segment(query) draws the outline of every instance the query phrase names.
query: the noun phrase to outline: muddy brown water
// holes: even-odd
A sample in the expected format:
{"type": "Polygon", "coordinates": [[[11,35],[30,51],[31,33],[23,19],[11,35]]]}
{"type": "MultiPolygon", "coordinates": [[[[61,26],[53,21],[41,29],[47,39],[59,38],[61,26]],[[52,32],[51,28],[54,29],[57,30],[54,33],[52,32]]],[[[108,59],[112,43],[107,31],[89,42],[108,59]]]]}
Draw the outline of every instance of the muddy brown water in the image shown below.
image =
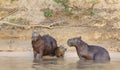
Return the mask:
{"type": "Polygon", "coordinates": [[[57,59],[59,58],[54,57],[52,58],[48,57],[46,58],[44,57],[43,61],[39,62],[38,61],[34,62],[33,60],[33,56],[32,52],[20,52],[22,53],[16,52],[18,53],[12,52],[1,52],[0,55],[0,70],[119,70],[120,68],[120,53],[114,53],[110,54],[111,56],[111,61],[106,63],[98,63],[91,61],[80,61],[76,54],[76,52],[66,53],[65,57],[63,59],[61,58],[57,59]]]}

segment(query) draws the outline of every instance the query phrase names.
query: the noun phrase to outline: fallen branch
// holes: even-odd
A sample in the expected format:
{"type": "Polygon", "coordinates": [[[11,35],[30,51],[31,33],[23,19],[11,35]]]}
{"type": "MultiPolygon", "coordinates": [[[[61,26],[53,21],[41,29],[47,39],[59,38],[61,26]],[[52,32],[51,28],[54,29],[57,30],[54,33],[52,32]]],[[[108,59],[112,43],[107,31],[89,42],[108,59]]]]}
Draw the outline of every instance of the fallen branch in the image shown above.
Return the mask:
{"type": "Polygon", "coordinates": [[[67,21],[65,20],[60,20],[62,21],[58,21],[54,22],[48,26],[51,27],[57,25],[59,25],[67,21]]]}
{"type": "Polygon", "coordinates": [[[25,25],[21,25],[13,23],[12,23],[5,21],[0,21],[0,24],[6,24],[14,26],[23,27],[27,26],[25,25]]]}
{"type": "Polygon", "coordinates": [[[22,25],[9,22],[5,21],[0,21],[0,24],[5,24],[13,26],[22,27],[26,29],[28,29],[36,27],[40,27],[50,29],[53,27],[41,25],[22,25]]]}
{"type": "Polygon", "coordinates": [[[29,28],[40,27],[50,29],[52,29],[52,27],[48,26],[35,24],[36,25],[29,25],[28,29],[29,28]]]}

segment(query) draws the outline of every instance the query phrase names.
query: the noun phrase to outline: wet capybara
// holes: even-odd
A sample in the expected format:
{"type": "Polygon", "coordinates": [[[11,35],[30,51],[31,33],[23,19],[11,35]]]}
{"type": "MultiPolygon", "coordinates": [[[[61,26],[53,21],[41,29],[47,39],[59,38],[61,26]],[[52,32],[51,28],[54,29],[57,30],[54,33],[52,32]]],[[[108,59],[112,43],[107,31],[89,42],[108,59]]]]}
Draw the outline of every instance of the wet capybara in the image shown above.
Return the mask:
{"type": "Polygon", "coordinates": [[[58,46],[60,47],[57,47],[55,51],[55,55],[58,57],[64,57],[65,53],[67,50],[68,49],[62,46],[58,46]]]}
{"type": "Polygon", "coordinates": [[[50,36],[46,35],[48,36],[41,36],[37,31],[33,31],[32,34],[32,44],[34,56],[35,59],[38,53],[39,54],[39,58],[42,58],[42,56],[47,55],[53,56],[56,54],[52,51],[55,51],[56,47],[57,49],[57,44],[55,39],[50,36]]]}
{"type": "Polygon", "coordinates": [[[55,40],[56,39],[51,36],[47,34],[45,35],[42,36],[42,37],[45,43],[47,43],[48,46],[49,44],[49,48],[50,46],[52,50],[51,51],[51,55],[54,56],[55,54],[55,50],[57,47],[57,41],[55,40]]]}
{"type": "Polygon", "coordinates": [[[67,43],[69,47],[70,46],[74,46],[76,49],[78,55],[81,60],[92,60],[100,62],[105,62],[110,61],[110,57],[108,51],[102,47],[93,45],[89,45],[82,40],[81,41],[81,37],[73,37],[75,38],[68,39],[67,43]]]}

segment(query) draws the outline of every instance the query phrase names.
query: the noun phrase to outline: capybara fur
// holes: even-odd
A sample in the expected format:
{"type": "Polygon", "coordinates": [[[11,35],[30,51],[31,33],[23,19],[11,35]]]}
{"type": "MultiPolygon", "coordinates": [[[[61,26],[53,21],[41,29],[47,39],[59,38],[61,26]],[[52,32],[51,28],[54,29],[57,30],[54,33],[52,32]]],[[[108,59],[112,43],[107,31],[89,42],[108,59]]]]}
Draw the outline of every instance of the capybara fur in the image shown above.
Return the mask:
{"type": "Polygon", "coordinates": [[[55,55],[58,57],[64,57],[65,53],[67,49],[68,48],[62,47],[64,46],[60,46],[58,47],[57,47],[55,51],[55,55]]]}
{"type": "Polygon", "coordinates": [[[57,41],[55,40],[56,39],[51,36],[47,34],[45,35],[42,36],[42,37],[44,41],[51,49],[51,55],[54,56],[55,55],[55,51],[57,47],[57,41]]]}
{"type": "Polygon", "coordinates": [[[81,60],[94,60],[100,62],[98,61],[103,62],[110,61],[110,57],[108,51],[102,47],[93,45],[89,45],[80,38],[82,37],[76,37],[68,39],[67,43],[69,47],[70,45],[70,47],[73,46],[77,49],[76,50],[78,55],[81,60]]]}
{"type": "Polygon", "coordinates": [[[54,52],[57,47],[57,43],[55,39],[52,37],[48,35],[41,36],[37,31],[33,31],[32,34],[32,44],[34,56],[35,59],[38,53],[39,54],[39,58],[43,58],[41,57],[47,55],[54,56],[55,56],[55,52],[54,52]]]}

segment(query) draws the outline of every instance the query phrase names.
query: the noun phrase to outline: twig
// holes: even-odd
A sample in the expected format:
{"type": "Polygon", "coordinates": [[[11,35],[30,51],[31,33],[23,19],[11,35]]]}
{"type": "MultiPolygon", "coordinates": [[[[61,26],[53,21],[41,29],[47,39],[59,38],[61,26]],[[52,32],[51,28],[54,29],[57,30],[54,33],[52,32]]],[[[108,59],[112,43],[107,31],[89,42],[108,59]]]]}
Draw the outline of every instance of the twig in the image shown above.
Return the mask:
{"type": "Polygon", "coordinates": [[[48,26],[50,27],[61,24],[65,22],[67,20],[61,20],[59,21],[53,22],[53,23],[48,26]]]}

